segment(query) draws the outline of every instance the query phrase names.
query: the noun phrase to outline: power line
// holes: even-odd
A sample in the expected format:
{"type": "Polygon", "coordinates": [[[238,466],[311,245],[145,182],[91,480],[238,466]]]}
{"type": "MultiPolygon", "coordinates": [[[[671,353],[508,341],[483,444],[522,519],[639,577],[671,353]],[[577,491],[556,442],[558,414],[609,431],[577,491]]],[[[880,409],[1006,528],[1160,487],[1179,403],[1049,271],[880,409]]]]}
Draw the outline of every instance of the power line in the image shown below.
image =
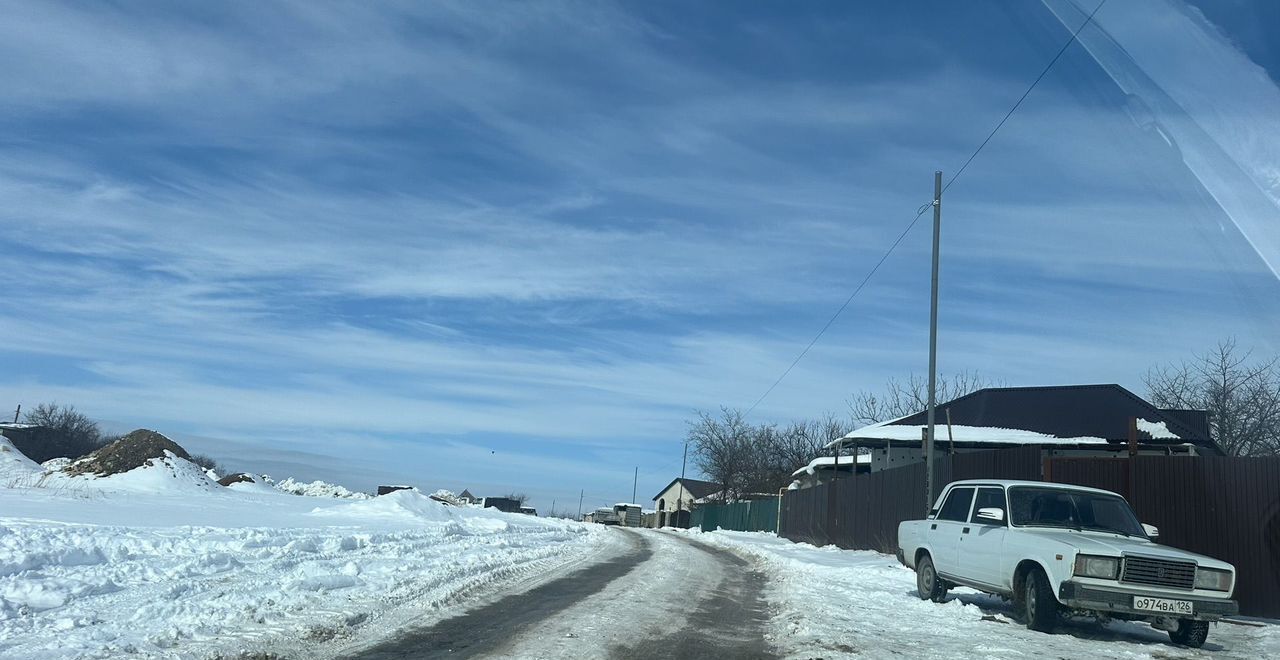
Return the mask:
{"type": "Polygon", "coordinates": [[[1101,0],[1095,8],[1072,34],[1055,55],[1021,96],[976,149],[950,179],[943,188],[944,192],[953,184],[1025,100],[1032,91],[1061,57],[1070,45],[1076,41],[1079,34],[1093,19],[1100,9],[1106,4],[1107,0],[1101,0]]]}
{"type": "MultiPolygon", "coordinates": [[[[932,207],[931,201],[920,207],[916,215],[850,295],[805,347],[763,394],[749,407],[744,416],[749,416],[789,374],[834,323],[911,231],[925,211],[932,207]]],[[[1093,19],[1100,9],[1106,4],[1107,0],[1101,0],[1098,4],[1038,75],[1019,98],[943,187],[944,192],[956,181],[993,138],[1066,51],[1069,46],[1076,41],[1079,34],[1093,19]]]]}

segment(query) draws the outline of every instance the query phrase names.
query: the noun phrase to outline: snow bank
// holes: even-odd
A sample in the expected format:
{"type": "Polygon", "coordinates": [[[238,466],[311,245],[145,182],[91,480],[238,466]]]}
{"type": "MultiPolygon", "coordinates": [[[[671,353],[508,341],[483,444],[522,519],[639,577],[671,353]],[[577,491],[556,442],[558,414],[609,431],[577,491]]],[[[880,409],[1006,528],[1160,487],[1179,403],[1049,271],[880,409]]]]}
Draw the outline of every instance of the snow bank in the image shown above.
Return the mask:
{"type": "Polygon", "coordinates": [[[89,473],[72,475],[62,471],[52,472],[46,475],[44,483],[47,487],[74,490],[90,490],[147,493],[168,493],[176,496],[185,493],[204,493],[221,490],[221,486],[215,481],[210,479],[203,468],[166,450],[163,458],[148,459],[144,465],[122,473],[100,476],[89,473]]]}
{"type": "Polygon", "coordinates": [[[308,483],[296,481],[291,477],[279,482],[274,482],[273,486],[278,490],[291,494],[315,497],[325,497],[351,499],[367,499],[371,497],[369,494],[350,490],[342,486],[325,482],[318,480],[308,483]]]}
{"type": "Polygon", "coordinates": [[[1241,659],[1280,657],[1280,622],[1258,628],[1218,624],[1211,629],[1209,643],[1224,649],[1207,654],[1171,646],[1167,634],[1140,623],[1113,622],[1102,628],[1091,622],[1068,624],[1065,634],[1048,635],[1032,632],[1014,621],[1011,606],[996,598],[965,589],[955,589],[943,604],[920,600],[915,593],[915,575],[889,555],[793,543],[768,533],[722,532],[701,533],[691,530],[698,540],[734,550],[755,559],[771,576],[765,595],[771,606],[774,638],[781,641],[788,657],[898,657],[923,658],[1139,658],[1205,657],[1241,659]]]}
{"type": "Polygon", "coordinates": [[[6,437],[0,435],[0,486],[10,486],[23,485],[44,472],[43,468],[16,449],[6,437]]]}
{"type": "Polygon", "coordinates": [[[595,526],[473,508],[448,507],[411,490],[366,500],[288,495],[253,481],[220,488],[190,462],[168,456],[147,467],[104,478],[75,477],[75,483],[99,484],[89,489],[0,487],[0,657],[36,660],[75,657],[203,657],[274,652],[291,657],[323,657],[337,652],[329,640],[348,640],[380,635],[394,622],[441,616],[474,590],[534,575],[584,556],[605,537],[595,526]]]}

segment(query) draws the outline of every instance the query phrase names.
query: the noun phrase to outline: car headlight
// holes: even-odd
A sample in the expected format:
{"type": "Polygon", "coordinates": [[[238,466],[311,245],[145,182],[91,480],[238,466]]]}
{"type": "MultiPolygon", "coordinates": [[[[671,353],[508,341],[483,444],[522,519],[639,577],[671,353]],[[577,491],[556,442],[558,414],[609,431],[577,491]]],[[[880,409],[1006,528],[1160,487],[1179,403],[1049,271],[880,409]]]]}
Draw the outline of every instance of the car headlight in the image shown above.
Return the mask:
{"type": "Polygon", "coordinates": [[[1081,554],[1076,556],[1074,571],[1074,575],[1079,576],[1106,579],[1116,579],[1120,561],[1116,558],[1081,554]]]}
{"type": "Polygon", "coordinates": [[[1232,580],[1232,573],[1229,571],[1205,568],[1198,568],[1196,572],[1194,583],[1194,588],[1221,591],[1230,591],[1232,580]]]}

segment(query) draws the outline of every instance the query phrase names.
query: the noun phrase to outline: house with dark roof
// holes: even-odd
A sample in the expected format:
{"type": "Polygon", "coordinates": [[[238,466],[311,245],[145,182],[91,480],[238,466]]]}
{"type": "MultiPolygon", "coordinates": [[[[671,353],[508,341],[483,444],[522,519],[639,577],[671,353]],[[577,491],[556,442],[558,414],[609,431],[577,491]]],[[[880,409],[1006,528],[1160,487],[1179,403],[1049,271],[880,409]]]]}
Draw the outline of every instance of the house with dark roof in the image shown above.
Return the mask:
{"type": "Polygon", "coordinates": [[[695,505],[713,500],[723,489],[721,485],[706,481],[677,477],[652,499],[656,503],[657,521],[658,527],[674,526],[684,528],[690,527],[690,513],[695,505]]]}
{"type": "MultiPolygon", "coordinates": [[[[1107,457],[1125,455],[1132,449],[1141,454],[1222,456],[1224,452],[1211,437],[1206,411],[1159,408],[1117,384],[1067,386],[988,388],[937,405],[935,417],[935,451],[967,452],[1036,444],[1049,456],[1107,457]]],[[[924,460],[921,448],[928,414],[924,411],[858,429],[831,443],[828,447],[871,451],[871,472],[924,460]]]]}

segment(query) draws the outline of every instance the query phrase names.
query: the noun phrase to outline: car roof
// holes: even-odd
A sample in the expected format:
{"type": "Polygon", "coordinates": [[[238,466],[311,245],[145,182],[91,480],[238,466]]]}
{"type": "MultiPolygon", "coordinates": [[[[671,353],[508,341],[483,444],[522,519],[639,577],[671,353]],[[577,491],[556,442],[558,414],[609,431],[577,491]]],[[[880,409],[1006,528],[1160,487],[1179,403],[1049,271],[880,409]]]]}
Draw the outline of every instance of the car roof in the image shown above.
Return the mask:
{"type": "Polygon", "coordinates": [[[1116,492],[1107,490],[1071,484],[1056,483],[1039,481],[1021,480],[977,479],[972,479],[952,482],[947,487],[984,485],[989,486],[998,486],[1006,488],[1016,486],[1026,486],[1056,489],[1082,491],[1119,496],[1116,492]]]}

